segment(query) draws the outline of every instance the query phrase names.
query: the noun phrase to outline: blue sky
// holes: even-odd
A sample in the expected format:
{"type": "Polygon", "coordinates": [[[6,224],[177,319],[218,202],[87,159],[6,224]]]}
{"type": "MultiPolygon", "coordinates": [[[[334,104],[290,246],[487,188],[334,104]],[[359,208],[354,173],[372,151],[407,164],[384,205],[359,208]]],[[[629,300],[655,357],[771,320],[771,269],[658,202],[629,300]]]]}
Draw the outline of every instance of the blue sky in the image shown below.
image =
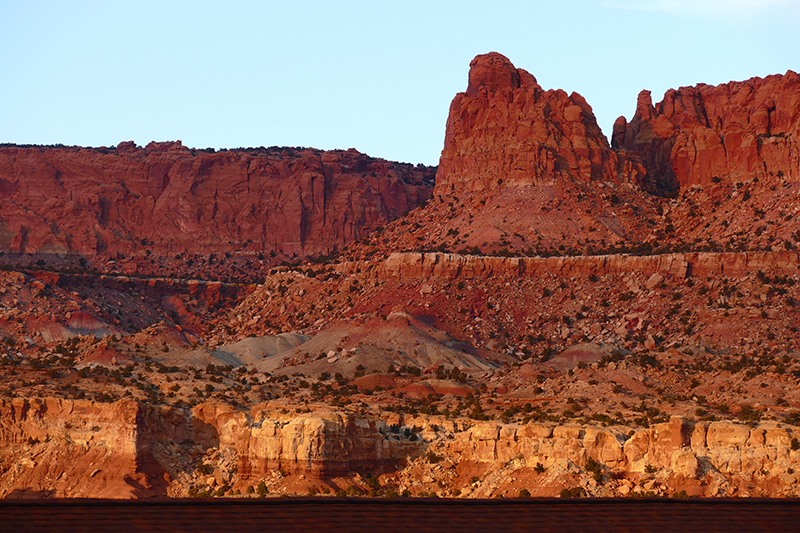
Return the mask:
{"type": "Polygon", "coordinates": [[[173,1],[0,1],[0,142],[109,146],[128,139],[143,145],[153,140],[182,140],[185,145],[199,148],[280,145],[346,149],[352,147],[373,156],[414,163],[437,164],[441,152],[449,104],[454,94],[466,88],[469,61],[477,54],[496,50],[536,76],[541,86],[579,92],[589,101],[606,135],[618,115],[632,116],[639,90],[650,89],[658,102],[668,88],[705,83],[714,84],[800,69],[800,0],[595,0],[547,2],[474,1],[335,2],[173,1]]]}

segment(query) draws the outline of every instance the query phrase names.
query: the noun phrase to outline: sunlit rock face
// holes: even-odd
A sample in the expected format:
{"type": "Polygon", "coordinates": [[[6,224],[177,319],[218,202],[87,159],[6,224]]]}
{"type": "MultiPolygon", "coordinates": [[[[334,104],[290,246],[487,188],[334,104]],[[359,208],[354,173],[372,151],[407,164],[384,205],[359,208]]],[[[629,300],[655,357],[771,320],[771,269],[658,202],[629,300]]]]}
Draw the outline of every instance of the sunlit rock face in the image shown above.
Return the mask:
{"type": "Polygon", "coordinates": [[[493,52],[476,57],[470,64],[469,84],[466,92],[457,94],[451,104],[437,181],[436,194],[480,193],[496,190],[502,187],[553,183],[559,180],[628,182],[637,183],[644,178],[644,168],[612,150],[598,126],[590,105],[577,93],[567,94],[561,90],[543,90],[532,75],[524,70],[518,69],[503,55],[493,52]]]}
{"type": "Polygon", "coordinates": [[[128,142],[111,149],[20,147],[0,147],[0,191],[5,199],[0,204],[0,252],[88,255],[127,253],[145,249],[162,254],[240,251],[271,252],[302,256],[326,253],[351,243],[378,226],[411,209],[429,197],[436,169],[371,158],[354,150],[338,151],[282,148],[212,151],[190,149],[179,143],[150,143],[145,149],[128,142]]]}
{"type": "Polygon", "coordinates": [[[715,179],[738,182],[775,176],[794,181],[800,180],[800,76],[792,70],[783,75],[774,75],[714,86],[702,84],[667,91],[662,101],[653,105],[650,91],[640,92],[635,114],[628,124],[622,116],[615,124],[612,146],[639,153],[647,169],[649,183],[655,187],[666,189],[709,184],[715,179]]]}

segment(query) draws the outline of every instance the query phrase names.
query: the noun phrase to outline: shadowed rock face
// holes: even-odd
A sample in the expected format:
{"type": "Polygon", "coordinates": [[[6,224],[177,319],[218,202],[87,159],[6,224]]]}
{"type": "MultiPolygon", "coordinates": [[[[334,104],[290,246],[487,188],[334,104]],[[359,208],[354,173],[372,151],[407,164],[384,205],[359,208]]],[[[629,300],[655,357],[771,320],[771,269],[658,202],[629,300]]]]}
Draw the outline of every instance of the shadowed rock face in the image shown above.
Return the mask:
{"type": "Polygon", "coordinates": [[[729,181],[744,181],[775,175],[794,180],[800,179],[800,76],[791,70],[784,74],[713,86],[703,84],[667,91],[662,101],[654,106],[649,91],[640,92],[634,117],[628,124],[622,116],[615,124],[611,145],[638,153],[646,166],[650,185],[664,189],[672,189],[693,185],[708,185],[715,176],[729,181]]]}
{"type": "Polygon", "coordinates": [[[26,496],[140,498],[163,494],[166,484],[161,469],[151,455],[143,421],[153,416],[147,414],[148,408],[134,402],[122,401],[112,404],[104,404],[82,400],[72,401],[52,398],[38,399],[15,398],[0,400],[0,446],[6,452],[2,462],[3,480],[0,498],[15,494],[26,496]]]}
{"type": "Polygon", "coordinates": [[[342,247],[429,198],[436,169],[372,159],[354,150],[325,152],[313,149],[278,148],[211,152],[188,149],[180,143],[151,143],[144,149],[127,142],[114,149],[0,147],[0,187],[4,200],[0,205],[0,252],[76,254],[85,255],[127,253],[146,248],[157,253],[206,253],[237,250],[272,251],[301,256],[314,255],[342,247]]]}
{"type": "Polygon", "coordinates": [[[521,69],[516,69],[508,59],[500,54],[494,52],[478,56],[471,62],[467,92],[456,95],[450,107],[444,148],[437,177],[438,194],[456,193],[472,193],[495,190],[504,185],[526,185],[551,184],[557,180],[629,182],[637,183],[644,177],[644,171],[641,166],[612,150],[597,124],[590,105],[577,93],[567,94],[561,90],[544,91],[531,74],[521,69]]]}

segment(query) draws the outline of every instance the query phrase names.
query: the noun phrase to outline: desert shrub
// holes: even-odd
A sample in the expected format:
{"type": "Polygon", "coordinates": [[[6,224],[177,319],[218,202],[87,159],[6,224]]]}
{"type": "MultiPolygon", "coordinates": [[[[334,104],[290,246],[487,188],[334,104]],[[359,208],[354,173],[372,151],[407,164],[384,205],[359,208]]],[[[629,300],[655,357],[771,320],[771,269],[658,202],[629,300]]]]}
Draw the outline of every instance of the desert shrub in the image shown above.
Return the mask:
{"type": "Polygon", "coordinates": [[[560,498],[578,498],[586,496],[585,489],[579,486],[574,487],[562,489],[560,493],[560,498]]]}
{"type": "Polygon", "coordinates": [[[740,420],[753,423],[757,422],[761,417],[761,413],[748,404],[743,404],[740,409],[739,415],[738,416],[740,420]]]}
{"type": "Polygon", "coordinates": [[[602,465],[591,457],[586,460],[585,469],[593,474],[595,481],[600,482],[603,476],[602,465]]]}

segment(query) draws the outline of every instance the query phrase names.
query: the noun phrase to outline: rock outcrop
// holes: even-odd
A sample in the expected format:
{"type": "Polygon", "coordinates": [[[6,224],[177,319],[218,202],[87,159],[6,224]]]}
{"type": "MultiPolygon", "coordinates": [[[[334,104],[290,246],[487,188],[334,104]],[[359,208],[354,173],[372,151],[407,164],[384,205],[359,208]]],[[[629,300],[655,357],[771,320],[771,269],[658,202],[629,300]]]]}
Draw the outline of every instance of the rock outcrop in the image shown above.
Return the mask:
{"type": "MultiPolygon", "coordinates": [[[[393,468],[406,459],[423,454],[424,442],[401,437],[391,438],[385,422],[357,414],[332,410],[292,415],[260,406],[247,413],[216,403],[199,404],[188,416],[181,410],[155,407],[125,400],[110,404],[78,400],[17,398],[0,402],[0,497],[93,497],[136,498],[167,494],[167,482],[194,470],[197,459],[208,449],[218,449],[233,457],[241,485],[264,477],[273,471],[307,474],[322,478],[373,472],[393,468]]],[[[225,481],[234,484],[229,476],[225,481]]]]}
{"type": "Polygon", "coordinates": [[[135,402],[123,401],[112,404],[103,404],[84,400],[40,399],[15,398],[0,400],[0,496],[5,497],[85,497],[138,498],[163,494],[167,483],[162,470],[153,460],[142,423],[149,408],[135,402]]]}
{"type": "Polygon", "coordinates": [[[0,252],[76,254],[86,255],[128,253],[145,249],[161,254],[226,252],[237,250],[304,256],[326,253],[344,246],[429,198],[436,169],[372,159],[354,150],[324,152],[319,150],[282,148],[210,151],[188,149],[180,143],[151,143],[144,149],[129,142],[107,149],[0,146],[0,252]]]}
{"type": "Polygon", "coordinates": [[[611,149],[597,124],[590,105],[577,93],[567,94],[562,90],[543,90],[532,75],[524,70],[515,68],[507,58],[493,52],[476,57],[470,64],[469,84],[466,92],[457,94],[451,104],[436,186],[437,194],[457,194],[496,190],[502,185],[517,186],[552,183],[557,180],[574,180],[585,182],[604,180],[616,183],[637,183],[644,178],[644,167],[611,149]]]}
{"type": "MultiPolygon", "coordinates": [[[[645,429],[535,423],[508,424],[436,417],[412,417],[388,414],[387,421],[342,410],[326,410],[294,415],[263,405],[246,412],[218,403],[199,404],[190,412],[164,407],[154,407],[127,401],[105,404],[75,400],[17,398],[0,401],[0,497],[29,497],[33,496],[133,498],[167,494],[168,484],[195,482],[210,486],[246,487],[279,471],[281,476],[298,475],[318,479],[418,468],[411,463],[432,452],[452,465],[484,463],[489,472],[502,470],[514,462],[531,467],[539,463],[554,476],[572,480],[595,460],[603,474],[617,473],[611,479],[632,479],[656,472],[662,487],[690,486],[696,495],[717,496],[741,495],[745,486],[755,485],[775,496],[795,482],[794,470],[800,462],[797,446],[798,429],[768,422],[750,427],[728,421],[695,422],[676,417],[645,429]],[[196,468],[211,456],[227,458],[229,467],[214,469],[214,476],[197,480],[196,468]]],[[[589,484],[599,496],[613,490],[625,491],[624,484],[613,482],[604,488],[589,484]]],[[[431,473],[447,474],[441,467],[431,473]]],[[[179,492],[189,487],[172,487],[179,492]]]]}
{"type": "Polygon", "coordinates": [[[693,422],[674,416],[669,422],[657,424],[645,429],[631,430],[627,427],[605,428],[595,426],[531,424],[516,426],[489,422],[477,424],[466,431],[455,433],[455,439],[443,441],[434,448],[448,456],[474,461],[498,464],[520,459],[529,465],[539,463],[548,469],[568,471],[572,464],[584,468],[590,459],[600,464],[604,472],[615,471],[625,475],[658,473],[657,478],[668,485],[690,487],[693,495],[712,496],[740,495],[739,490],[760,480],[765,490],[770,478],[779,485],[795,483],[794,469],[800,461],[800,451],[791,443],[800,433],[797,429],[770,423],[750,427],[729,421],[693,422]]]}
{"type": "MultiPolygon", "coordinates": [[[[748,252],[734,253],[694,252],[644,256],[615,255],[561,257],[495,257],[473,256],[445,253],[392,253],[386,260],[383,266],[384,274],[405,279],[425,279],[436,277],[445,279],[503,277],[531,277],[549,274],[569,277],[617,274],[636,272],[649,276],[653,274],[664,274],[682,280],[688,275],[742,277],[765,268],[789,274],[795,272],[800,264],[800,253],[787,251],[782,252],[748,252]]],[[[353,265],[342,265],[344,271],[353,269],[353,265]]]]}
{"type": "MultiPolygon", "coordinates": [[[[329,410],[289,415],[262,407],[253,409],[247,416],[224,405],[204,404],[193,409],[193,423],[209,428],[217,441],[217,445],[235,450],[238,457],[238,469],[242,481],[261,478],[273,471],[292,473],[311,474],[322,478],[347,475],[357,472],[372,472],[396,465],[410,456],[414,457],[422,454],[424,446],[422,442],[399,438],[391,439],[385,422],[349,412],[329,410]]],[[[205,443],[213,446],[214,438],[205,443]]]]}
{"type": "Polygon", "coordinates": [[[800,76],[792,70],[783,75],[776,75],[713,86],[703,84],[667,91],[662,101],[654,106],[649,91],[642,91],[639,95],[635,114],[629,124],[622,116],[615,122],[612,144],[615,148],[624,148],[640,155],[647,169],[649,184],[655,188],[666,189],[708,184],[715,178],[739,182],[776,176],[795,181],[800,177],[800,76]]]}

